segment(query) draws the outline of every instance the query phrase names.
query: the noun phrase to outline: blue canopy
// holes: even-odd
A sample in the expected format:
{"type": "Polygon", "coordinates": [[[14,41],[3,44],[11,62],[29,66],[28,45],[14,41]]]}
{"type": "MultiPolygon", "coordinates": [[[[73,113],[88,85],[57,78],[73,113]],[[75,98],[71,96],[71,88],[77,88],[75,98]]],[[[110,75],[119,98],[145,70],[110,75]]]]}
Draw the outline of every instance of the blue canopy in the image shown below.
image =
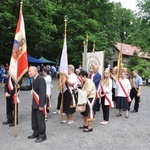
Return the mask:
{"type": "Polygon", "coordinates": [[[31,63],[42,63],[40,64],[44,63],[44,61],[37,59],[29,55],[28,56],[28,62],[31,63]]]}

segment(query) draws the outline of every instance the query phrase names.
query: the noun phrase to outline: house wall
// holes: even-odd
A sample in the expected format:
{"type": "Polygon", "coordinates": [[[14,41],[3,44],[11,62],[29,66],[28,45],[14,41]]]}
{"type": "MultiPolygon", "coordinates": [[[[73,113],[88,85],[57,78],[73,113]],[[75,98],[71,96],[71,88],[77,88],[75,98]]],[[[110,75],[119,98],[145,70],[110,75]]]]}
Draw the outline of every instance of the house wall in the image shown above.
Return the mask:
{"type": "MultiPolygon", "coordinates": [[[[117,66],[117,63],[119,55],[119,51],[116,49],[110,49],[112,53],[112,56],[110,60],[107,60],[107,64],[110,64],[111,67],[113,67],[117,66]]],[[[128,63],[129,57],[132,57],[130,56],[123,55],[123,63],[126,64],[128,63]]]]}

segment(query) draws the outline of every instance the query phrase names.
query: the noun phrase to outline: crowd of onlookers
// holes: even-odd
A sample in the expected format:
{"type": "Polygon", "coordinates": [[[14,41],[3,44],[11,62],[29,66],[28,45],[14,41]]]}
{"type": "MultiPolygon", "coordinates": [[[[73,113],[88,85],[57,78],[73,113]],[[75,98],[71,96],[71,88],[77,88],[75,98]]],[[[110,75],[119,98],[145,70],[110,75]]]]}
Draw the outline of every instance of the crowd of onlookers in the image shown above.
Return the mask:
{"type": "Polygon", "coordinates": [[[4,65],[6,66],[2,65],[0,67],[0,86],[3,87],[4,87],[4,83],[5,83],[8,76],[8,72],[9,68],[8,64],[4,65]]]}
{"type": "Polygon", "coordinates": [[[40,64],[42,65],[37,65],[37,69],[39,74],[42,76],[43,76],[43,70],[44,68],[48,68],[49,69],[49,73],[52,78],[57,78],[58,72],[58,66],[51,65],[53,66],[48,65],[40,64]]]}

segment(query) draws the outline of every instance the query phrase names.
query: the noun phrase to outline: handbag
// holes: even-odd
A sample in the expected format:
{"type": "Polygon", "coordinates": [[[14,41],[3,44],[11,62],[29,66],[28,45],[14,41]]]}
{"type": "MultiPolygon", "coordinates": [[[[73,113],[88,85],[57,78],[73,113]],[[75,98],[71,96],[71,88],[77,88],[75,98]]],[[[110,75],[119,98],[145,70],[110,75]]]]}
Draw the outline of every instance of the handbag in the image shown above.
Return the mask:
{"type": "Polygon", "coordinates": [[[84,112],[86,109],[86,104],[82,104],[84,105],[77,105],[76,107],[76,111],[80,112],[84,112]]]}

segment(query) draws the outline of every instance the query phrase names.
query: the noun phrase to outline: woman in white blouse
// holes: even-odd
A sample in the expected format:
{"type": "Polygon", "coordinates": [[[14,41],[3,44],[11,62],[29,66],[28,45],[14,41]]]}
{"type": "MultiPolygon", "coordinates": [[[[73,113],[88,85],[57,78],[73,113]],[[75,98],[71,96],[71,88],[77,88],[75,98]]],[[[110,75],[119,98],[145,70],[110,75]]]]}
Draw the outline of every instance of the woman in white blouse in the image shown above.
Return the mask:
{"type": "Polygon", "coordinates": [[[104,121],[100,122],[103,126],[104,125],[108,124],[109,118],[109,108],[112,108],[113,107],[112,96],[112,79],[110,78],[110,74],[109,69],[107,69],[104,71],[104,75],[103,78],[101,82],[101,94],[100,92],[101,97],[101,101],[103,113],[103,120],[104,121]]]}
{"type": "MultiPolygon", "coordinates": [[[[50,71],[49,68],[44,68],[43,73],[46,84],[46,93],[47,99],[46,97],[47,101],[46,103],[47,113],[49,113],[49,110],[51,106],[51,100],[50,102],[51,94],[51,90],[52,86],[51,82],[52,80],[50,75],[49,74],[50,71]]],[[[47,120],[47,115],[45,117],[47,120]]]]}
{"type": "Polygon", "coordinates": [[[122,71],[121,76],[117,82],[116,81],[116,85],[115,89],[116,87],[115,94],[116,98],[117,96],[117,103],[116,108],[119,109],[119,112],[117,116],[118,117],[122,116],[122,109],[126,110],[125,118],[128,118],[129,117],[128,112],[129,107],[129,103],[128,103],[130,99],[129,95],[130,95],[131,86],[129,81],[126,77],[126,73],[124,71],[123,73],[122,71]]]}

